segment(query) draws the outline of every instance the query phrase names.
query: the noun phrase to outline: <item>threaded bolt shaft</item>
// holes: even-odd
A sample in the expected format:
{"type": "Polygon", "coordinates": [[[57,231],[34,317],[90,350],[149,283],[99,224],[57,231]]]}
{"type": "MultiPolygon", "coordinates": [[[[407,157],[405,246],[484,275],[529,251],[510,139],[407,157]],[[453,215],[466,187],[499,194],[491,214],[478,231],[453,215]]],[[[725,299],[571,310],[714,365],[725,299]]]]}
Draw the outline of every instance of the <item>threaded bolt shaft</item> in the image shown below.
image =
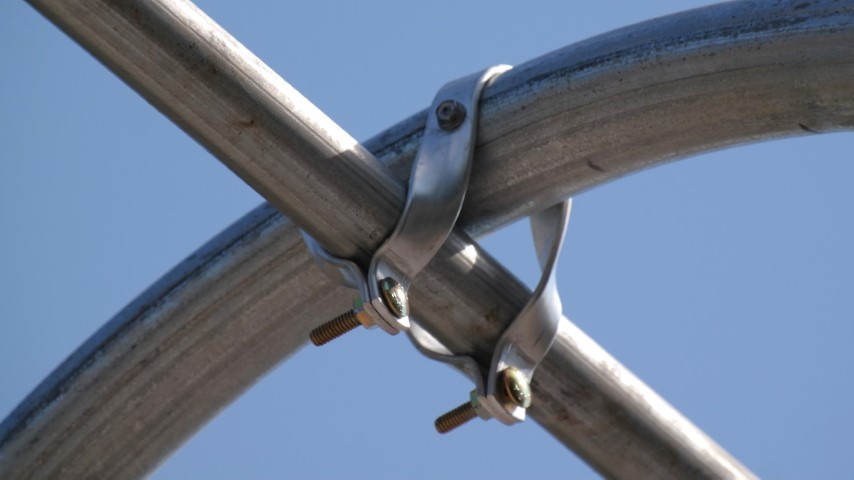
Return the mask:
{"type": "Polygon", "coordinates": [[[462,425],[478,416],[473,405],[469,401],[463,404],[439,417],[435,422],[435,427],[438,433],[443,434],[448,432],[462,425]]]}
{"type": "Polygon", "coordinates": [[[310,338],[315,347],[323,345],[334,339],[339,337],[361,325],[359,321],[356,317],[355,312],[351,310],[319,326],[310,332],[310,338]]]}

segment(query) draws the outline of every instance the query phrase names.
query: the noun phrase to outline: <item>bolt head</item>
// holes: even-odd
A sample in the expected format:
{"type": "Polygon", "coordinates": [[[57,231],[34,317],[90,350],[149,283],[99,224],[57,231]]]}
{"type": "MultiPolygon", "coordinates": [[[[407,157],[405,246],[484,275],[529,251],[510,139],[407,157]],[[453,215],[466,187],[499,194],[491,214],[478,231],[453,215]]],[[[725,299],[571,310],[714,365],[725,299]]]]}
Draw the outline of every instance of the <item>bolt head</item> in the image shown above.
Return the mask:
{"type": "Polygon", "coordinates": [[[436,115],[439,126],[446,131],[452,131],[459,127],[465,119],[467,114],[466,109],[461,103],[453,100],[445,100],[436,108],[436,115]]]}
{"type": "Polygon", "coordinates": [[[390,277],[382,279],[379,283],[380,289],[383,295],[384,302],[391,312],[398,318],[403,318],[408,316],[409,312],[408,296],[406,291],[397,281],[390,277]]]}
{"type": "Polygon", "coordinates": [[[514,405],[526,409],[531,405],[532,399],[532,394],[527,377],[519,370],[513,367],[509,367],[501,372],[502,382],[504,386],[504,392],[507,398],[514,405]]]}

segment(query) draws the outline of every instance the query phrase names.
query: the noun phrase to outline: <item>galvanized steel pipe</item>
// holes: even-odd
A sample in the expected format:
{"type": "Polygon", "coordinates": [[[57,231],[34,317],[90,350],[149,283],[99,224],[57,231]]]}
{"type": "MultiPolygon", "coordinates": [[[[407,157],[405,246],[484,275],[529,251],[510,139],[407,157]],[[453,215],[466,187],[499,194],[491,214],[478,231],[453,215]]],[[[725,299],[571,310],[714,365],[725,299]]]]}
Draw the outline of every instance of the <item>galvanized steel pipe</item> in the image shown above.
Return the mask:
{"type": "MultiPolygon", "coordinates": [[[[629,27],[576,44],[522,65],[495,82],[485,93],[476,162],[461,227],[476,235],[579,191],[648,166],[725,145],[788,135],[852,128],[854,122],[854,1],[808,3],[743,2],[709,7],[629,27]]],[[[289,222],[263,206],[174,270],[99,331],[0,425],[0,472],[16,477],[57,474],[109,476],[143,474],[275,363],[299,347],[308,330],[338,306],[326,300],[340,294],[312,267],[289,222]],[[307,292],[304,282],[326,288],[307,292]]],[[[32,3],[270,200],[338,254],[364,258],[391,229],[402,204],[402,188],[358,145],[191,4],[180,2],[32,1],[32,3]]],[[[751,474],[570,323],[563,323],[555,346],[536,376],[534,418],[603,474],[619,478],[737,477],[751,474]]],[[[526,291],[483,253],[473,269],[457,255],[470,241],[458,231],[414,287],[413,308],[421,323],[452,348],[488,360],[488,349],[514,312],[525,303],[526,291]]],[[[417,146],[423,115],[416,115],[365,144],[402,179],[417,146]]]]}

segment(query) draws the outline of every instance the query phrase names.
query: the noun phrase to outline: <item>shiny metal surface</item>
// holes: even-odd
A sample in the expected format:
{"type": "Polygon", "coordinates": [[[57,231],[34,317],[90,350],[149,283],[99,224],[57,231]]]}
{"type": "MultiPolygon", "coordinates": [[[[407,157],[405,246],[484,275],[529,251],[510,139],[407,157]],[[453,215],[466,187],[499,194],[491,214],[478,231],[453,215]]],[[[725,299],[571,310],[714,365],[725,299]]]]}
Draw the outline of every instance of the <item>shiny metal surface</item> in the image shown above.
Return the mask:
{"type": "Polygon", "coordinates": [[[314,259],[316,264],[325,275],[336,284],[358,291],[362,298],[368,298],[368,293],[361,270],[354,262],[336,257],[332,255],[307,233],[301,230],[300,233],[305,243],[308,250],[314,259]]]}
{"type": "Polygon", "coordinates": [[[412,167],[405,207],[392,233],[374,255],[370,263],[367,282],[371,294],[370,301],[385,322],[398,330],[409,329],[409,319],[388,314],[378,282],[387,277],[395,278],[407,291],[412,281],[433,258],[455,226],[468,186],[476,136],[480,97],[485,86],[496,77],[509,70],[509,66],[501,65],[447,83],[438,91],[429,109],[424,134],[412,167]]]}
{"type": "Polygon", "coordinates": [[[496,418],[504,424],[511,425],[525,420],[526,406],[508,403],[503,392],[507,387],[507,374],[512,371],[514,383],[524,383],[524,389],[528,390],[534,371],[545,356],[554,341],[562,315],[561,305],[555,277],[555,270],[562,247],[571,211],[571,199],[530,216],[532,234],[542,275],[529,300],[503,333],[495,346],[489,369],[481,369],[474,359],[465,355],[456,355],[423,328],[413,328],[409,338],[420,352],[432,359],[452,365],[466,373],[475,383],[472,404],[482,419],[496,418]]]}
{"type": "MultiPolygon", "coordinates": [[[[368,282],[362,269],[354,261],[336,257],[330,253],[312,237],[301,229],[300,233],[316,263],[325,274],[338,285],[350,288],[358,292],[354,302],[353,313],[363,320],[362,325],[366,328],[372,329],[378,327],[390,335],[395,335],[402,331],[407,330],[410,326],[408,315],[408,299],[406,299],[406,314],[401,317],[390,311],[385,302],[385,294],[380,291],[377,298],[372,299],[373,294],[369,287],[369,283],[379,284],[385,277],[375,282],[368,282]]],[[[406,293],[404,289],[404,298],[406,293]]]]}
{"type": "MultiPolygon", "coordinates": [[[[370,329],[377,326],[376,319],[380,317],[371,304],[364,302],[370,294],[361,268],[352,261],[333,256],[308,234],[304,230],[299,231],[306,246],[316,265],[333,284],[355,290],[357,294],[353,301],[353,306],[350,312],[363,327],[370,329]]],[[[325,336],[321,338],[315,337],[316,331],[312,330],[310,336],[315,346],[320,342],[326,343],[331,340],[325,336]]],[[[339,333],[343,330],[336,328],[324,330],[339,333]]],[[[389,333],[396,334],[395,329],[389,333]]],[[[318,328],[324,328],[323,324],[318,328]]],[[[339,336],[334,334],[333,338],[339,336]]]]}
{"type": "Polygon", "coordinates": [[[347,291],[334,285],[315,265],[304,247],[296,227],[267,204],[246,215],[165,275],[96,332],[0,424],[0,478],[132,478],[144,476],[234,398],[254,384],[267,371],[300,349],[318,318],[329,318],[347,306],[347,291]]]}
{"type": "Polygon", "coordinates": [[[526,408],[518,405],[508,409],[500,400],[500,392],[504,387],[503,372],[509,369],[516,369],[530,382],[535,371],[554,342],[562,315],[562,308],[555,276],[555,269],[562,248],[571,210],[571,201],[567,200],[531,216],[530,222],[537,256],[542,272],[541,278],[525,306],[501,336],[495,348],[488,376],[486,395],[481,401],[502,423],[509,424],[524,420],[526,408]],[[490,408],[491,404],[500,408],[490,408]]]}
{"type": "MultiPolygon", "coordinates": [[[[476,162],[460,221],[466,232],[478,234],[588,188],[644,168],[714,148],[778,137],[854,128],[854,1],[804,2],[734,2],[661,18],[596,37],[517,66],[484,92],[476,162]]],[[[12,478],[44,477],[61,471],[76,476],[135,476],[148,471],[264,372],[295,350],[316,321],[342,310],[343,290],[322,294],[328,279],[312,266],[295,229],[269,208],[254,212],[175,269],[101,329],[42,384],[0,426],[0,472],[12,478]],[[169,351],[157,348],[168,337],[169,351]],[[215,300],[219,309],[204,308],[215,300]]],[[[304,173],[310,158],[331,159],[319,173],[319,184],[365,177],[335,155],[312,157],[313,147],[300,148],[299,126],[285,128],[283,106],[301,105],[270,91],[269,70],[198,10],[182,2],[114,2],[110,1],[30,2],[219,157],[245,166],[233,169],[247,176],[266,172],[265,195],[274,198],[291,194],[271,187],[290,184],[272,159],[304,162],[295,169],[304,173]],[[158,45],[143,54],[140,45],[158,45]]],[[[605,476],[619,478],[750,477],[750,473],[570,322],[562,320],[555,343],[537,372],[531,416],[605,476]]],[[[483,365],[489,362],[486,350],[528,298],[524,288],[504,276],[488,256],[454,234],[413,288],[425,288],[412,308],[434,335],[459,353],[473,352],[483,365]],[[454,289],[455,278],[466,278],[464,290],[454,289]],[[506,315],[489,316],[497,304],[506,315]],[[459,306],[452,311],[442,309],[449,301],[459,306]]],[[[294,192],[313,213],[298,216],[299,223],[313,222],[312,231],[323,231],[338,256],[372,251],[391,227],[403,203],[402,187],[396,209],[380,201],[366,213],[359,202],[375,194],[355,189],[343,193],[332,191],[294,192]]],[[[425,114],[418,114],[368,141],[366,146],[404,180],[420,138],[425,114]]]]}
{"type": "MultiPolygon", "coordinates": [[[[852,3],[846,1],[729,2],[663,17],[595,36],[519,65],[496,80],[484,93],[472,179],[459,222],[464,231],[475,237],[600,184],[651,167],[720,148],[778,138],[850,130],[854,124],[851,47],[852,3]]],[[[364,143],[366,147],[401,178],[417,146],[424,120],[423,111],[364,143]]]]}
{"type": "Polygon", "coordinates": [[[496,66],[448,83],[439,90],[430,109],[424,135],[412,167],[405,206],[391,235],[372,256],[366,279],[362,278],[361,271],[354,262],[337,258],[330,254],[306,232],[303,236],[316,260],[323,270],[342,279],[344,285],[358,290],[364,310],[373,319],[372,323],[392,335],[410,329],[407,293],[412,280],[433,258],[453,229],[462,206],[468,184],[477,126],[478,105],[483,88],[492,79],[511,68],[507,66],[496,66]],[[388,293],[382,287],[391,279],[403,289],[396,307],[390,304],[388,293]]]}

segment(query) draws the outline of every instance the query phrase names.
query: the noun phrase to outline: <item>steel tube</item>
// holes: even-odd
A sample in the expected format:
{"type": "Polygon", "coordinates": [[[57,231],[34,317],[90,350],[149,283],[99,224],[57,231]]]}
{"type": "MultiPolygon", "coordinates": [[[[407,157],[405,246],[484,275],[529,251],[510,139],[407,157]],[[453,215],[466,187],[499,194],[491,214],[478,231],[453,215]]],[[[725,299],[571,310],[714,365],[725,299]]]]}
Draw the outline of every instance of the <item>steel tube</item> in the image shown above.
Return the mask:
{"type": "MultiPolygon", "coordinates": [[[[826,2],[795,10],[795,5],[725,5],[658,20],[591,39],[520,67],[486,91],[472,191],[463,214],[468,232],[479,233],[568,194],[666,160],[731,143],[809,131],[850,128],[854,122],[851,2],[826,2]],[[491,201],[492,191],[508,195],[491,201]]],[[[268,240],[302,259],[282,258],[283,264],[306,262],[281,223],[259,229],[248,220],[207,247],[210,255],[192,266],[183,265],[107,325],[27,399],[0,428],[0,471],[27,474],[58,472],[142,473],[268,368],[295,348],[294,336],[314,322],[298,315],[286,322],[292,333],[288,346],[272,348],[262,334],[265,325],[252,323],[240,341],[261,343],[264,348],[241,350],[244,344],[205,331],[216,315],[205,305],[251,304],[255,313],[275,304],[277,295],[250,295],[251,289],[227,293],[242,263],[220,264],[236,254],[234,238],[242,238],[240,254],[256,258],[284,253],[262,248],[268,240]],[[221,347],[245,358],[242,369],[219,363],[205,368],[180,344],[195,341],[193,351],[212,352],[221,347]],[[123,411],[144,426],[139,434],[112,428],[92,405],[105,403],[123,411]],[[177,389],[156,395],[149,388],[163,356],[177,389]],[[114,441],[97,450],[84,440],[95,429],[114,441]],[[217,286],[211,297],[193,289],[204,283],[217,286]],[[156,336],[161,328],[178,328],[176,335],[156,336]],[[180,379],[194,379],[193,387],[180,388],[180,379]],[[157,400],[167,400],[173,410],[159,409],[157,400]]],[[[537,375],[535,388],[542,405],[531,413],[552,433],[607,476],[643,477],[749,474],[575,328],[565,322],[556,346],[537,375]]],[[[466,274],[457,253],[468,241],[458,233],[422,280],[432,294],[415,296],[415,313],[429,329],[458,351],[473,351],[481,358],[508,318],[487,316],[499,298],[500,312],[512,312],[524,303],[525,292],[518,284],[505,282],[500,268],[483,255],[466,279],[466,292],[451,288],[466,274]],[[451,304],[460,305],[451,328],[439,324],[428,312],[447,314],[451,304]],[[481,332],[476,345],[466,343],[472,329],[481,332]]],[[[188,43],[147,39],[145,35],[175,39],[185,26],[163,20],[166,3],[114,7],[103,2],[69,2],[60,5],[33,3],[124,77],[134,76],[133,61],[120,62],[103,55],[133,55],[136,49],[149,50],[134,61],[166,62],[187,54],[188,43]],[[116,12],[137,15],[118,39],[97,25],[116,23],[116,12]],[[93,8],[79,16],[81,5],[93,8]]],[[[294,121],[281,112],[238,118],[261,133],[238,133],[220,125],[209,126],[180,101],[223,92],[205,82],[243,85],[214,75],[192,77],[217,61],[201,54],[187,61],[191,71],[178,70],[172,87],[128,81],[222,159],[246,146],[240,137],[247,135],[271,149],[294,121]],[[148,97],[150,91],[182,91],[166,100],[148,97]],[[210,138],[219,127],[231,143],[220,145],[210,138]]],[[[418,115],[369,142],[366,146],[401,172],[418,142],[418,115]]],[[[356,217],[363,227],[351,237],[327,231],[328,225],[307,224],[319,238],[335,237],[339,251],[363,255],[392,224],[373,226],[373,218],[356,217]]],[[[359,190],[371,190],[380,171],[347,141],[331,142],[348,154],[341,163],[368,170],[359,190]]],[[[243,273],[242,281],[269,293],[271,272],[260,261],[243,273]]],[[[243,168],[240,159],[231,167],[244,176],[275,175],[275,162],[243,168]]],[[[303,310],[324,319],[321,305],[308,307],[302,302],[319,299],[297,289],[303,310]]],[[[295,110],[280,98],[264,106],[295,110]]],[[[255,186],[281,195],[279,184],[255,186]]],[[[333,192],[339,187],[322,177],[317,181],[333,192]]],[[[312,268],[306,280],[325,285],[312,268]]],[[[225,99],[239,104],[240,88],[225,99]]],[[[298,140],[291,153],[306,153],[298,140]]],[[[395,188],[382,202],[393,205],[395,188]]]]}

